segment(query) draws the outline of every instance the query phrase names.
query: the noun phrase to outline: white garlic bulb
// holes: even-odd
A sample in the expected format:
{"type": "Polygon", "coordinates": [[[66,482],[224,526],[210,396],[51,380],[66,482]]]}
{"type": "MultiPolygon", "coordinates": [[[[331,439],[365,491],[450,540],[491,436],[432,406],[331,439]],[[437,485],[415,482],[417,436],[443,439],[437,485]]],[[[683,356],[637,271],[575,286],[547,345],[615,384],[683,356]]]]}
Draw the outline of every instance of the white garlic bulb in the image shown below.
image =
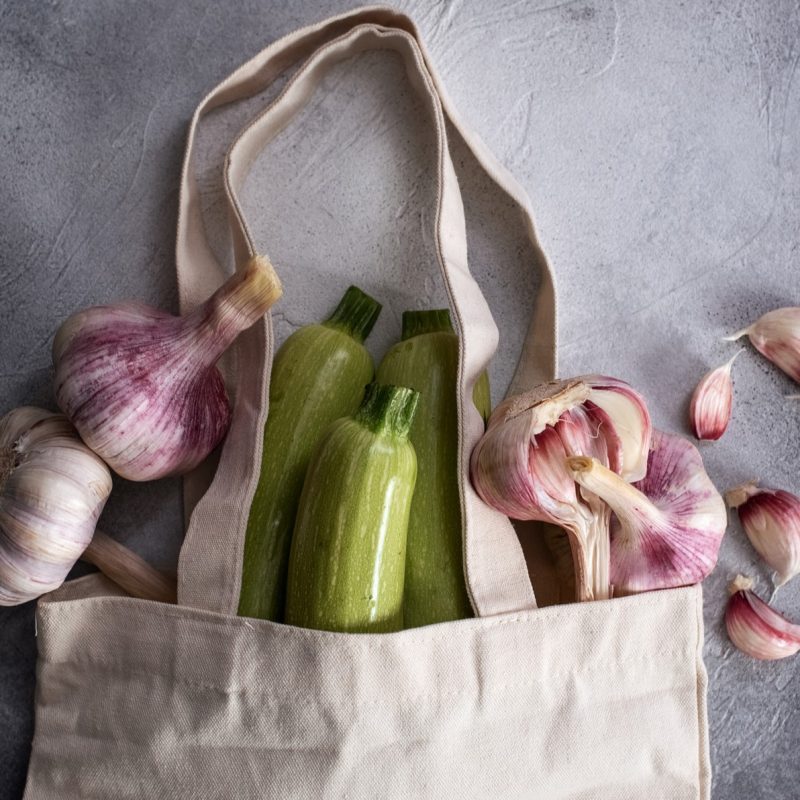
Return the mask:
{"type": "Polygon", "coordinates": [[[15,605],[35,598],[60,586],[77,559],[83,554],[92,539],[96,524],[112,488],[110,471],[103,461],[82,442],[73,427],[63,415],[31,407],[22,407],[9,412],[0,421],[0,605],[15,605]]]}

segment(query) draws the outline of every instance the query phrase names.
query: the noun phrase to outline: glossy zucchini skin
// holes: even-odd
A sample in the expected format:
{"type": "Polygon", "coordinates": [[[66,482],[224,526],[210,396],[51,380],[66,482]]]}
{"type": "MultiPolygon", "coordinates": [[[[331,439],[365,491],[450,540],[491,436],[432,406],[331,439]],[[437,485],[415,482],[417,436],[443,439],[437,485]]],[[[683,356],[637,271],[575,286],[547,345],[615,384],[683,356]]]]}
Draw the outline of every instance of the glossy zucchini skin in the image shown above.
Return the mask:
{"type": "MultiPolygon", "coordinates": [[[[420,403],[411,431],[411,439],[418,458],[418,478],[409,521],[404,606],[404,624],[408,628],[474,616],[464,580],[462,529],[459,488],[457,397],[458,337],[452,330],[447,311],[405,312],[426,323],[420,326],[408,325],[404,314],[404,335],[413,334],[392,347],[379,365],[376,375],[377,382],[407,386],[420,392],[420,403]]],[[[488,404],[488,378],[483,403],[488,404]]]]}
{"type": "Polygon", "coordinates": [[[333,423],[313,455],[304,484],[292,540],[286,603],[286,622],[301,627],[340,632],[388,632],[402,629],[407,526],[417,471],[414,449],[406,436],[389,429],[375,429],[354,418],[344,418],[333,423]]]}
{"type": "Polygon", "coordinates": [[[287,572],[292,532],[303,481],[311,454],[322,435],[334,420],[352,413],[359,407],[366,386],[374,375],[374,362],[362,343],[362,338],[338,323],[330,321],[303,327],[292,334],[275,355],[270,386],[269,414],[264,433],[262,464],[259,481],[251,506],[245,542],[239,615],[279,621],[283,620],[287,572]]]}

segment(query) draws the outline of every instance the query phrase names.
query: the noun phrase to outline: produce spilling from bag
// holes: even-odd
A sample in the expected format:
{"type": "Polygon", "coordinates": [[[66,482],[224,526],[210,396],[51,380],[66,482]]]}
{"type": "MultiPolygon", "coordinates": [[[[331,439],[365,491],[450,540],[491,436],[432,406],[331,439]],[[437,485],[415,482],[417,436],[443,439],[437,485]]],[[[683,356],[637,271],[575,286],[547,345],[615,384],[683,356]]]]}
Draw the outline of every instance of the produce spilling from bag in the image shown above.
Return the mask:
{"type": "MultiPolygon", "coordinates": [[[[459,339],[446,309],[406,310],[398,339],[376,367],[364,344],[381,312],[381,304],[352,285],[327,320],[295,330],[274,356],[260,474],[249,511],[238,614],[304,627],[343,632],[390,632],[473,616],[464,570],[458,422],[459,339]]],[[[19,604],[59,587],[78,558],[90,561],[134,596],[174,603],[175,583],[95,528],[111,489],[111,471],[134,481],[190,472],[222,442],[230,424],[230,404],[217,361],[240,333],[255,323],[282,296],[281,284],[267,258],[254,256],[194,312],[181,317],[133,303],[87,309],[66,319],[54,339],[55,396],[63,415],[32,408],[15,409],[0,420],[0,605],[19,604]]],[[[535,520],[557,526],[544,536],[559,572],[574,590],[575,601],[593,601],[701,582],[714,568],[727,523],[726,504],[707,474],[697,448],[681,436],[653,429],[645,398],[624,381],[598,374],[551,382],[504,400],[492,411],[486,372],[472,388],[473,412],[484,420],[486,430],[471,454],[470,481],[483,502],[513,520],[535,520]]],[[[787,491],[763,489],[751,482],[725,494],[755,549],[775,573],[775,592],[800,572],[800,499],[787,491]]],[[[800,651],[800,630],[752,592],[752,580],[739,576],[733,584],[725,622],[734,645],[758,659],[780,658],[800,651]]],[[[728,427],[733,407],[732,366],[739,353],[701,379],[689,405],[691,427],[697,439],[718,440],[728,427]]],[[[800,381],[800,308],[774,310],[730,339],[747,334],[755,347],[793,378],[800,381]]]]}

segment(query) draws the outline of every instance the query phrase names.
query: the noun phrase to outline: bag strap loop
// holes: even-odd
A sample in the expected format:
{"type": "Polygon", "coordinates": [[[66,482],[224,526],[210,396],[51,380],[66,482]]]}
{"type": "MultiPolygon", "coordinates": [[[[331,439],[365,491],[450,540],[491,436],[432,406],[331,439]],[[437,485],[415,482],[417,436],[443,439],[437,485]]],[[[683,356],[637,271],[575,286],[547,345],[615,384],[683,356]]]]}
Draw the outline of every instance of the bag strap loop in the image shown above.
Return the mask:
{"type": "MultiPolygon", "coordinates": [[[[470,454],[483,430],[482,422],[471,401],[473,385],[496,349],[498,333],[485,300],[469,271],[463,202],[448,146],[446,118],[452,123],[485,171],[521,208],[531,240],[537,247],[529,201],[517,183],[458,118],[443,89],[412,21],[388,7],[363,8],[296,32],[274,43],[234,72],[205,98],[192,118],[182,176],[176,256],[181,307],[185,312],[204,300],[226,277],[206,240],[193,158],[196,129],[201,117],[216,107],[260,93],[291,66],[304,61],[275,100],[237,135],[225,159],[225,192],[237,265],[258,252],[237,197],[251,166],[263,149],[308,101],[325,72],[335,63],[369,49],[392,49],[401,55],[411,83],[425,101],[436,129],[437,172],[436,254],[459,335],[459,456],[462,476],[461,497],[467,586],[476,615],[486,616],[536,607],[523,555],[513,528],[505,517],[486,507],[475,494],[468,479],[470,454]]],[[[241,579],[241,562],[248,514],[261,463],[262,430],[266,419],[273,340],[269,317],[238,338],[233,353],[237,379],[233,419],[213,481],[194,509],[179,559],[179,603],[235,615],[241,579]]],[[[555,375],[555,296],[552,276],[548,265],[511,391],[518,391],[555,375]]],[[[186,479],[186,494],[197,497],[204,484],[202,474],[186,479]]]]}

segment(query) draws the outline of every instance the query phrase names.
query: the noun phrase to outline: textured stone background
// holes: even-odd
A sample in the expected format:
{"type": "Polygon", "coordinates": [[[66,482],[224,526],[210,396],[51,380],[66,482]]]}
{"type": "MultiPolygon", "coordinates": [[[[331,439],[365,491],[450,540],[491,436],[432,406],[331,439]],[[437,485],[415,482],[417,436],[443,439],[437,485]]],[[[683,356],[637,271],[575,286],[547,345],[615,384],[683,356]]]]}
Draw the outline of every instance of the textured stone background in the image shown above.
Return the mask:
{"type": "MultiPolygon", "coordinates": [[[[648,395],[657,425],[684,432],[688,394],[701,374],[736,351],[719,339],[777,305],[800,304],[798,268],[800,129],[800,9],[794,0],[664,3],[659,0],[495,2],[398,2],[417,18],[458,109],[531,194],[542,244],[559,277],[561,375],[600,370],[626,378],[648,395]]],[[[4,191],[0,224],[0,413],[24,402],[51,407],[49,347],[55,326],[81,306],[131,297],[175,309],[176,290],[172,264],[178,175],[187,121],[203,93],[259,48],[296,27],[350,7],[350,2],[57,1],[0,4],[0,160],[4,191]]],[[[279,336],[325,313],[351,277],[388,303],[372,347],[379,354],[394,334],[401,309],[441,295],[431,265],[430,143],[421,112],[393,55],[369,54],[335,69],[303,115],[281,135],[257,165],[244,197],[258,240],[282,270],[288,293],[275,320],[279,336]]],[[[732,649],[721,626],[726,581],[739,570],[753,574],[766,594],[769,576],[733,522],[715,572],[706,583],[706,643],[715,799],[796,798],[800,766],[800,660],[759,664],[732,649]]],[[[721,489],[750,477],[800,492],[800,406],[782,398],[798,388],[750,350],[736,362],[736,415],[723,441],[703,448],[709,470],[721,489]]],[[[515,227],[516,217],[456,146],[467,202],[473,265],[497,315],[503,339],[493,372],[495,401],[507,385],[535,286],[528,249],[515,227]]],[[[0,610],[0,799],[21,795],[32,732],[35,648],[32,605],[0,610]]],[[[118,480],[103,521],[105,528],[163,568],[174,569],[182,529],[178,481],[137,486],[118,480]]],[[[252,108],[219,114],[203,129],[201,175],[210,225],[223,253],[226,245],[218,217],[220,152],[252,108]]],[[[781,591],[776,605],[800,618],[800,582],[781,591]]]]}

